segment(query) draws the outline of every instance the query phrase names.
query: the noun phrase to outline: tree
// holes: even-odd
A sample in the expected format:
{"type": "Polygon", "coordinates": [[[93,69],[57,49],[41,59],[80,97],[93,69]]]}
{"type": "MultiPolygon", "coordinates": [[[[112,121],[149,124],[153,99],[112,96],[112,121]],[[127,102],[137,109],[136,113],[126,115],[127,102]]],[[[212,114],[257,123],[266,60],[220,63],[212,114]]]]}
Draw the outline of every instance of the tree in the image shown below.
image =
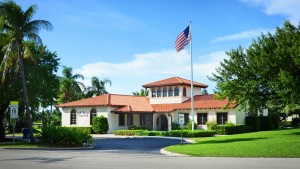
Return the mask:
{"type": "Polygon", "coordinates": [[[263,34],[255,40],[252,43],[248,49],[245,49],[241,47],[234,49],[226,53],[231,57],[221,62],[221,66],[217,68],[215,73],[210,77],[210,80],[217,82],[217,90],[215,91],[219,96],[221,98],[229,97],[231,102],[236,102],[245,107],[249,107],[254,110],[257,110],[270,107],[282,110],[286,107],[293,108],[300,104],[300,38],[300,25],[297,27],[293,26],[289,21],[286,20],[282,28],[277,28],[275,34],[269,33],[265,35],[263,34]]]}
{"type": "Polygon", "coordinates": [[[208,95],[208,92],[206,88],[203,88],[202,91],[202,95],[208,95]]]}
{"type": "Polygon", "coordinates": [[[29,40],[38,43],[42,43],[41,39],[38,34],[41,29],[51,30],[52,28],[51,23],[45,20],[31,20],[36,12],[37,6],[33,5],[29,7],[26,11],[23,11],[20,6],[13,1],[9,0],[0,2],[0,15],[1,19],[0,24],[0,30],[6,34],[7,34],[10,40],[5,48],[6,52],[3,59],[1,66],[1,70],[3,73],[2,80],[2,84],[5,79],[5,75],[10,66],[12,62],[16,62],[16,68],[15,70],[18,74],[18,70],[19,71],[22,83],[22,87],[26,109],[26,115],[28,123],[28,127],[30,134],[30,140],[33,144],[35,141],[32,130],[31,113],[27,91],[25,74],[23,62],[23,56],[30,56],[30,52],[26,45],[24,45],[24,40],[29,40]]]}
{"type": "Polygon", "coordinates": [[[133,92],[131,93],[135,96],[148,96],[149,92],[149,90],[147,89],[141,89],[140,92],[133,92]]]}
{"type": "Polygon", "coordinates": [[[111,81],[108,79],[98,80],[100,79],[96,77],[92,77],[91,83],[92,85],[93,86],[89,87],[86,88],[86,92],[85,96],[86,98],[94,96],[98,96],[103,94],[107,94],[108,93],[105,88],[105,85],[108,84],[111,86],[111,81]]]}
{"type": "Polygon", "coordinates": [[[83,98],[83,93],[82,91],[85,87],[83,83],[75,80],[79,79],[79,78],[83,80],[84,78],[81,74],[77,74],[73,75],[71,67],[64,67],[63,70],[63,77],[60,78],[60,85],[59,98],[58,102],[60,103],[64,103],[73,101],[78,100],[83,98]]]}

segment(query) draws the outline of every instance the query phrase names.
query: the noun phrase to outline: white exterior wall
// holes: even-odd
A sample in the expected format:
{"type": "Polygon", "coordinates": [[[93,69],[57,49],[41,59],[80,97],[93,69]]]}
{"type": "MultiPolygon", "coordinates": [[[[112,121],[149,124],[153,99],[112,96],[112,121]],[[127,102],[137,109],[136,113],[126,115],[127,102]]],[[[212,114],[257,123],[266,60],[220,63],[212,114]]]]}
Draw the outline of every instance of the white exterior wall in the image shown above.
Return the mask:
{"type": "MultiPolygon", "coordinates": [[[[150,104],[162,104],[177,103],[181,103],[191,98],[191,88],[190,86],[177,86],[178,88],[179,88],[179,96],[172,96],[168,96],[168,91],[169,87],[172,87],[174,93],[174,89],[176,86],[172,86],[166,86],[167,90],[167,97],[162,97],[163,95],[163,88],[166,88],[164,87],[160,87],[162,94],[161,92],[161,97],[152,97],[152,89],[154,89],[155,88],[150,88],[149,96],[148,96],[150,99],[150,104]],[[183,93],[183,88],[185,87],[186,89],[186,95],[184,98],[183,93]]],[[[197,87],[194,87],[194,95],[200,95],[201,93],[201,88],[197,87]]],[[[156,92],[159,87],[156,87],[156,92]]]]}

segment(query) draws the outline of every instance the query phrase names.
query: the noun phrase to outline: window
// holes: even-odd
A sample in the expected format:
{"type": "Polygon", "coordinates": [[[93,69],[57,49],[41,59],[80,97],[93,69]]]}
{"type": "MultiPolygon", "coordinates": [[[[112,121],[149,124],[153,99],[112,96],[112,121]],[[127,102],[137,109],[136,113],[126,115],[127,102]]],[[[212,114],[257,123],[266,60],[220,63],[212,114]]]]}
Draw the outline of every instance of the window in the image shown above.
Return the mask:
{"type": "Polygon", "coordinates": [[[183,96],[186,96],[186,88],[184,86],[183,91],[183,96]]]}
{"type": "Polygon", "coordinates": [[[180,113],[178,114],[183,114],[184,116],[184,125],[187,125],[189,121],[189,114],[187,113],[180,113]]]}
{"type": "Polygon", "coordinates": [[[152,90],[152,97],[156,97],[156,89],[154,87],[152,90]]]}
{"type": "Polygon", "coordinates": [[[197,124],[201,125],[205,125],[207,121],[207,113],[198,113],[197,116],[197,124]]]}
{"type": "Polygon", "coordinates": [[[163,88],[163,97],[167,97],[167,88],[163,88]]]}
{"type": "Polygon", "coordinates": [[[224,123],[228,121],[228,114],[226,113],[217,113],[217,123],[220,124],[226,124],[224,123]]]}
{"type": "Polygon", "coordinates": [[[171,87],[170,86],[168,96],[171,97],[173,96],[173,88],[171,87]]]}
{"type": "Polygon", "coordinates": [[[144,114],[140,114],[140,125],[143,126],[144,126],[146,122],[146,117],[145,119],[146,115],[144,114]]]}
{"type": "Polygon", "coordinates": [[[129,123],[126,123],[130,126],[134,125],[133,124],[133,115],[132,114],[128,114],[127,117],[127,122],[129,123]]]}
{"type": "Polygon", "coordinates": [[[90,124],[91,126],[93,122],[93,118],[97,116],[96,110],[94,109],[93,108],[90,112],[90,124]]]}
{"type": "Polygon", "coordinates": [[[161,97],[161,89],[159,87],[157,90],[157,97],[161,97]]]}
{"type": "Polygon", "coordinates": [[[76,110],[74,109],[72,109],[70,116],[70,124],[72,125],[76,125],[76,110]]]}
{"type": "Polygon", "coordinates": [[[125,114],[119,114],[119,126],[124,126],[125,124],[125,114]]]}
{"type": "Polygon", "coordinates": [[[175,87],[174,92],[174,96],[179,96],[179,88],[177,87],[175,87]]]}

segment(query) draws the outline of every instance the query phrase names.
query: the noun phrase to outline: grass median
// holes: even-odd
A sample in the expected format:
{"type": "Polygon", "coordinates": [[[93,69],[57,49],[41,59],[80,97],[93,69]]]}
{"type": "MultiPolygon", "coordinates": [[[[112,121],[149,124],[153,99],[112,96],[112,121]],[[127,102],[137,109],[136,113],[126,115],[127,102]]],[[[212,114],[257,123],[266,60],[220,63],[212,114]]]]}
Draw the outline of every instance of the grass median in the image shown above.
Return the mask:
{"type": "Polygon", "coordinates": [[[195,138],[196,144],[190,144],[170,146],[164,149],[171,152],[189,155],[193,156],[212,157],[295,157],[300,158],[300,129],[290,129],[288,130],[282,130],[270,131],[258,132],[225,136],[221,136],[205,138],[195,138]]]}

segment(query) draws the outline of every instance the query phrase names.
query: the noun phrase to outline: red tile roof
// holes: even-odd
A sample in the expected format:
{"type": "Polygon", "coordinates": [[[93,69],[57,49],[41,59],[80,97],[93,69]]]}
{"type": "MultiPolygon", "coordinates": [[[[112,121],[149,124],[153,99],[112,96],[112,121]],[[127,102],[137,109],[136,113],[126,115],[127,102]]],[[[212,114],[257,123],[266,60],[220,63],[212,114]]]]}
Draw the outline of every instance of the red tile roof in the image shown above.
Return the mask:
{"type": "MultiPolygon", "coordinates": [[[[189,86],[191,85],[191,81],[189,80],[178,77],[172,77],[167,79],[166,79],[150,83],[146,84],[143,85],[143,87],[147,88],[156,87],[169,86],[182,85],[189,86]]],[[[208,85],[199,83],[197,82],[193,82],[193,84],[195,87],[199,87],[204,88],[208,87],[208,85]]]]}
{"type": "Polygon", "coordinates": [[[121,107],[118,109],[126,112],[130,111],[131,112],[152,112],[153,110],[150,104],[149,105],[149,100],[147,97],[135,96],[127,95],[109,94],[105,94],[103,95],[102,95],[90,98],[80,100],[62,104],[59,104],[58,107],[80,107],[101,106],[112,106],[121,107]]]}
{"type": "MultiPolygon", "coordinates": [[[[112,94],[106,94],[104,95],[98,96],[67,103],[58,105],[58,107],[80,107],[103,106],[110,106],[119,107],[112,112],[120,113],[125,112],[129,113],[158,112],[171,112],[175,110],[191,109],[191,99],[188,100],[182,103],[168,104],[149,104],[149,98],[145,97],[137,96],[122,95],[112,94]]],[[[196,95],[194,98],[194,109],[220,109],[224,107],[228,103],[228,99],[222,100],[215,100],[213,95],[196,95]]],[[[235,104],[230,106],[230,108],[235,108],[236,106],[235,104]]]]}

